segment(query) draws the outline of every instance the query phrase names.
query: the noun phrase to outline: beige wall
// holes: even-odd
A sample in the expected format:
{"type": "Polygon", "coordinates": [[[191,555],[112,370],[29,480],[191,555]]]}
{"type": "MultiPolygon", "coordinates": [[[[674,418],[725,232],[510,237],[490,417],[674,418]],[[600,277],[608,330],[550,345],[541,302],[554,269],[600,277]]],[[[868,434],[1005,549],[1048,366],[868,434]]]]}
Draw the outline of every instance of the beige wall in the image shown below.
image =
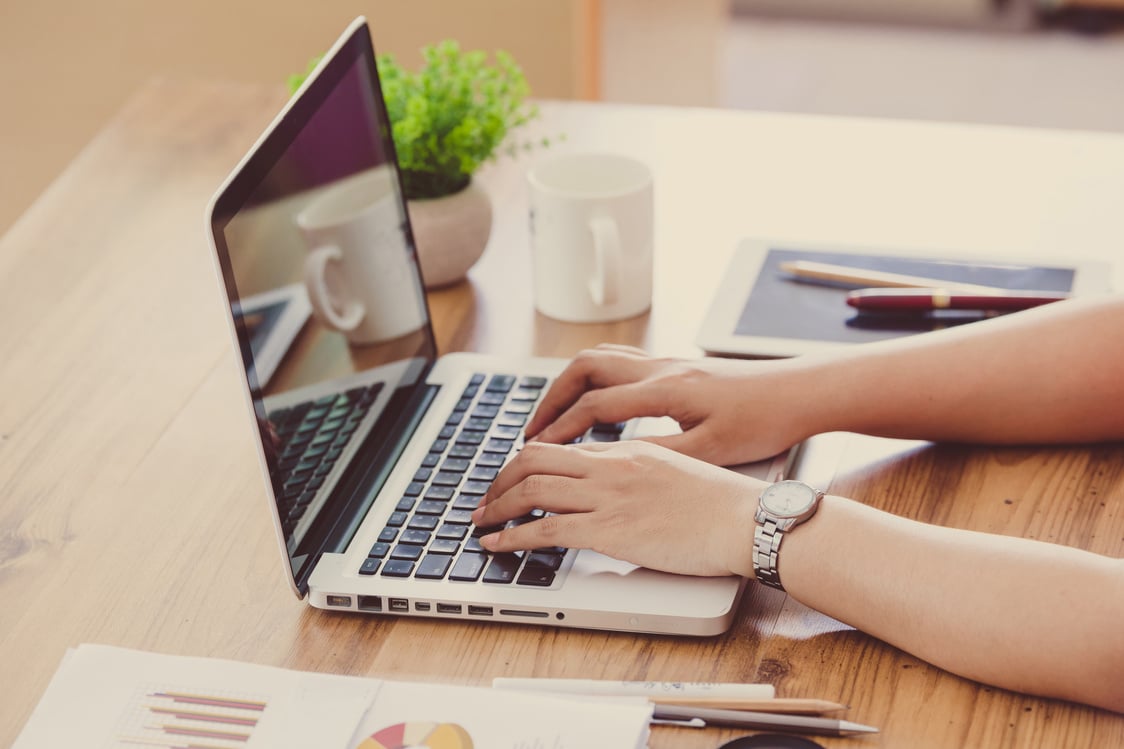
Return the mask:
{"type": "Polygon", "coordinates": [[[279,83],[328,46],[354,15],[368,16],[377,51],[394,53],[408,63],[424,43],[455,37],[467,48],[508,49],[521,64],[537,97],[570,98],[592,95],[596,74],[594,0],[277,0],[97,0],[0,0],[0,89],[5,95],[0,123],[0,233],[4,232],[141,84],[155,75],[184,76],[279,83]]]}

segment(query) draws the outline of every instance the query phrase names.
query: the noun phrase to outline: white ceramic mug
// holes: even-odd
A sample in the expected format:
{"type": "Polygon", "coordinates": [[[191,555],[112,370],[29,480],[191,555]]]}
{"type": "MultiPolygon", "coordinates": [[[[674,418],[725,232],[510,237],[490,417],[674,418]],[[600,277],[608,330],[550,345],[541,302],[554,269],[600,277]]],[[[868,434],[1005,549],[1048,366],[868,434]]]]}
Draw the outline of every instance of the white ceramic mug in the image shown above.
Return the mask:
{"type": "Polygon", "coordinates": [[[424,324],[424,305],[421,288],[403,231],[403,225],[389,167],[378,167],[329,186],[297,215],[296,220],[309,252],[304,265],[304,279],[314,314],[321,323],[346,335],[351,344],[368,344],[392,339],[417,330],[424,324]]]}
{"type": "Polygon", "coordinates": [[[542,314],[567,322],[607,322],[637,316],[650,308],[652,293],[653,237],[653,178],[649,168],[637,160],[617,154],[581,153],[557,156],[537,164],[529,170],[531,236],[535,305],[542,314]]]}

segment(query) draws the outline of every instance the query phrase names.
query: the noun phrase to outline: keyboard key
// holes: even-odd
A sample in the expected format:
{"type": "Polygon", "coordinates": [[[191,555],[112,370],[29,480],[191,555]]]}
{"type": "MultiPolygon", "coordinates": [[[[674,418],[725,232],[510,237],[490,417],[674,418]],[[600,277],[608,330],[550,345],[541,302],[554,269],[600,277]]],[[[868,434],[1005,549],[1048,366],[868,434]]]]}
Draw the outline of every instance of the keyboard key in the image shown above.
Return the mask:
{"type": "Polygon", "coordinates": [[[479,577],[484,568],[487,558],[484,554],[463,553],[457,558],[452,570],[449,574],[449,579],[459,581],[476,581],[479,577]]]}
{"type": "Polygon", "coordinates": [[[484,451],[488,452],[506,454],[510,451],[513,445],[513,440],[498,439],[492,438],[487,440],[484,446],[484,451]]]}
{"type": "Polygon", "coordinates": [[[550,553],[546,552],[534,551],[528,555],[527,566],[536,565],[548,567],[552,570],[557,571],[561,566],[565,554],[550,553]]]}
{"type": "Polygon", "coordinates": [[[506,395],[503,393],[485,392],[479,399],[479,403],[485,405],[501,406],[506,402],[506,395]]]}
{"type": "Polygon", "coordinates": [[[511,401],[529,402],[533,402],[537,401],[541,394],[541,391],[537,389],[533,389],[519,388],[511,394],[511,401]]]}
{"type": "Polygon", "coordinates": [[[520,414],[527,415],[533,410],[533,404],[526,402],[512,402],[506,406],[505,411],[509,413],[520,414]]]}
{"type": "Polygon", "coordinates": [[[440,471],[433,477],[433,486],[442,486],[455,487],[460,483],[463,477],[461,473],[440,471]]]}
{"type": "Polygon", "coordinates": [[[382,576],[393,577],[409,577],[413,571],[415,563],[411,561],[394,559],[387,561],[382,571],[382,576]]]}
{"type": "Polygon", "coordinates": [[[474,373],[470,379],[470,386],[478,386],[484,382],[485,376],[483,373],[474,373]]]}
{"type": "Polygon", "coordinates": [[[396,511],[408,512],[413,509],[416,501],[415,497],[406,496],[400,499],[396,507],[396,511]]]}
{"type": "Polygon", "coordinates": [[[449,456],[456,458],[464,458],[471,459],[477,454],[477,445],[464,443],[466,444],[455,444],[449,451],[449,456]]]}
{"type": "Polygon", "coordinates": [[[428,468],[419,468],[416,472],[413,478],[413,482],[425,482],[430,478],[432,474],[432,470],[428,468]]]}
{"type": "Polygon", "coordinates": [[[364,561],[359,570],[359,574],[364,575],[372,575],[376,574],[382,562],[381,559],[369,557],[364,561]]]}
{"type": "Polygon", "coordinates": [[[452,558],[447,555],[430,553],[425,556],[418,565],[415,573],[415,577],[426,579],[443,579],[445,575],[452,563],[452,558]]]}
{"type": "Polygon", "coordinates": [[[476,462],[476,466],[484,466],[497,468],[502,467],[506,461],[506,457],[504,454],[494,453],[482,453],[476,462]]]}
{"type": "Polygon", "coordinates": [[[420,515],[434,515],[438,516],[443,515],[448,506],[446,502],[433,500],[423,500],[417,507],[416,512],[420,515]]]}
{"type": "Polygon", "coordinates": [[[390,554],[391,559],[401,559],[415,561],[421,557],[423,550],[423,546],[412,544],[400,543],[394,547],[390,554]]]}
{"type": "Polygon", "coordinates": [[[376,542],[371,548],[368,553],[368,557],[378,558],[382,558],[386,556],[390,549],[390,544],[383,542],[376,542]]]}
{"type": "Polygon", "coordinates": [[[471,536],[464,543],[464,552],[481,553],[487,553],[480,543],[478,538],[471,536]]]}
{"type": "Polygon", "coordinates": [[[461,431],[456,438],[456,443],[459,445],[468,445],[475,446],[481,444],[484,440],[487,433],[479,431],[461,431]]]}
{"type": "Polygon", "coordinates": [[[461,492],[465,494],[481,495],[485,494],[490,486],[490,482],[474,481],[470,480],[465,482],[461,487],[461,492]]]}
{"type": "Polygon", "coordinates": [[[432,468],[437,466],[441,458],[441,453],[427,453],[421,464],[423,467],[432,468]]]}
{"type": "Polygon", "coordinates": [[[524,376],[519,382],[519,386],[524,388],[541,389],[547,384],[547,378],[540,376],[524,376]]]}
{"type": "Polygon", "coordinates": [[[508,392],[515,385],[515,377],[512,375],[506,375],[498,374],[492,376],[486,388],[487,392],[508,392]]]}
{"type": "Polygon", "coordinates": [[[449,539],[436,539],[429,545],[429,552],[437,554],[447,554],[451,555],[456,554],[460,547],[459,541],[449,539]]]}
{"type": "Polygon", "coordinates": [[[456,525],[470,525],[472,521],[471,517],[472,513],[470,510],[454,509],[449,512],[445,518],[445,522],[456,525]]]}
{"type": "Polygon", "coordinates": [[[425,487],[425,483],[415,481],[410,483],[404,493],[407,496],[418,496],[425,487]]]}
{"type": "Polygon", "coordinates": [[[495,554],[484,575],[483,582],[508,584],[514,580],[521,561],[517,555],[512,553],[495,554]]]}
{"type": "Polygon", "coordinates": [[[408,529],[402,532],[400,539],[401,543],[424,546],[429,542],[431,535],[428,531],[424,531],[408,529]]]}
{"type": "Polygon", "coordinates": [[[462,473],[470,468],[471,462],[469,459],[461,458],[447,458],[441,466],[440,470],[444,472],[455,472],[462,473]]]}
{"type": "Polygon", "coordinates": [[[441,517],[433,515],[415,515],[408,521],[407,528],[412,530],[431,531],[435,530],[441,522],[441,517]]]}
{"type": "Polygon", "coordinates": [[[498,469],[493,467],[486,467],[478,466],[473,468],[469,476],[469,480],[492,482],[498,473],[498,469]]]}
{"type": "Polygon", "coordinates": [[[471,511],[477,508],[482,498],[482,495],[473,495],[459,494],[452,505],[453,509],[457,511],[471,511]]]}
{"type": "Polygon", "coordinates": [[[487,431],[492,428],[492,420],[475,417],[472,417],[467,420],[463,426],[464,430],[475,431],[487,431]]]}
{"type": "Polygon", "coordinates": [[[555,570],[543,565],[533,565],[528,562],[516,580],[517,584],[541,587],[549,587],[553,582],[555,578],[555,570]]]}
{"type": "Polygon", "coordinates": [[[447,501],[452,498],[456,491],[454,487],[448,486],[431,486],[424,496],[424,500],[447,501]]]}
{"type": "Polygon", "coordinates": [[[406,512],[396,511],[389,516],[387,523],[387,527],[400,527],[405,523],[408,516],[406,512]]]}
{"type": "Polygon", "coordinates": [[[446,539],[461,540],[467,535],[468,529],[466,526],[449,523],[445,523],[437,530],[436,535],[438,539],[446,539]]]}
{"type": "Polygon", "coordinates": [[[397,538],[398,530],[392,527],[388,527],[383,529],[378,537],[378,541],[388,543],[393,542],[397,538]]]}
{"type": "Polygon", "coordinates": [[[472,417],[489,420],[494,419],[500,412],[500,408],[502,404],[498,405],[478,405],[472,413],[472,417]]]}

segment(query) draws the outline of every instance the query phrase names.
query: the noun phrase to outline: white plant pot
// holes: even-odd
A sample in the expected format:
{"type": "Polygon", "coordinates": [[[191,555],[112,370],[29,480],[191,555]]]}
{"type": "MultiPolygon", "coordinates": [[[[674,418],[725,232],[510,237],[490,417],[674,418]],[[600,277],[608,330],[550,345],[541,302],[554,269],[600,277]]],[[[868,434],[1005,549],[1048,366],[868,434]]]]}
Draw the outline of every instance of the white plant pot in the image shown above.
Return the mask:
{"type": "Polygon", "coordinates": [[[449,285],[462,280],[484,251],[491,233],[492,211],[489,195],[473,180],[467,187],[454,194],[432,199],[409,200],[407,204],[425,287],[431,289],[449,285]]]}

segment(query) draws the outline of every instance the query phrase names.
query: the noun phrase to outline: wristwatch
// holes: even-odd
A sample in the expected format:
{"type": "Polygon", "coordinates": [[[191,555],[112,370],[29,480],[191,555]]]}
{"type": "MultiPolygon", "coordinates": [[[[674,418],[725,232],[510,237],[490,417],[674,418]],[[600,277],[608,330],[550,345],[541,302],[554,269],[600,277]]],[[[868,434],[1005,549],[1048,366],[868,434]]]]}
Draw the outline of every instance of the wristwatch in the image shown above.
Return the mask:
{"type": "Polygon", "coordinates": [[[803,482],[792,480],[785,480],[771,484],[761,492],[755,517],[756,525],[754,535],[753,564],[756,579],[766,585],[784,591],[778,572],[779,550],[785,534],[797,525],[806,521],[815,514],[825,494],[803,482]]]}

